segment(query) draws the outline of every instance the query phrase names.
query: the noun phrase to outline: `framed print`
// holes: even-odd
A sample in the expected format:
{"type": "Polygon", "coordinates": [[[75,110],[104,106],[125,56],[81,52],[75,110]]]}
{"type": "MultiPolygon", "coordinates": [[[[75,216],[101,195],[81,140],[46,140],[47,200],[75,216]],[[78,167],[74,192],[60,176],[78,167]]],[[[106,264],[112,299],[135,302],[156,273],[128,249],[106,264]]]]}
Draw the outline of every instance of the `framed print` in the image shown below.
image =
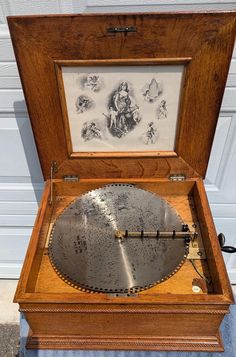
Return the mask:
{"type": "Polygon", "coordinates": [[[69,146],[69,152],[73,155],[87,153],[112,153],[119,152],[124,153],[141,152],[174,151],[180,100],[184,69],[184,64],[175,63],[169,64],[164,64],[147,61],[139,65],[137,60],[130,63],[109,62],[109,65],[101,65],[101,61],[79,61],[75,63],[61,63],[58,71],[59,77],[61,100],[64,107],[64,118],[69,146]]]}

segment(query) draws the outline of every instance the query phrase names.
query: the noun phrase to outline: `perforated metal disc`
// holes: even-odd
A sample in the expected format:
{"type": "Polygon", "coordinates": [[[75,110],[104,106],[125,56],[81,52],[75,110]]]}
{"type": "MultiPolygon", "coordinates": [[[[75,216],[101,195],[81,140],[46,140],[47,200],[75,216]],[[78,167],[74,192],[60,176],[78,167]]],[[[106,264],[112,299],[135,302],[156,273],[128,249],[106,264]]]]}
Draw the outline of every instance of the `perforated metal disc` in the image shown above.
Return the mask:
{"type": "Polygon", "coordinates": [[[73,286],[84,288],[88,290],[113,293],[121,293],[134,292],[148,288],[168,278],[179,268],[186,258],[187,250],[187,245],[184,239],[131,238],[126,238],[121,241],[115,237],[115,232],[119,230],[140,231],[166,231],[181,230],[183,222],[174,209],[164,200],[152,193],[127,184],[111,184],[87,193],[79,197],[65,209],[55,222],[50,238],[49,249],[49,255],[53,266],[62,278],[73,286]]]}

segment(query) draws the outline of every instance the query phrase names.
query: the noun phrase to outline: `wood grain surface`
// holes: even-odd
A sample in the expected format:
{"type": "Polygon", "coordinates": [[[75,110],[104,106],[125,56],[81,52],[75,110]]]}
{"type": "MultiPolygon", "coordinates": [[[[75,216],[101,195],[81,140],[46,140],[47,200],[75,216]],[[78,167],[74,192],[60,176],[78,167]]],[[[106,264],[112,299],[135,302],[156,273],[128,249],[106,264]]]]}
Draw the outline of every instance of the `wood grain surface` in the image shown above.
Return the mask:
{"type": "Polygon", "coordinates": [[[132,296],[113,296],[102,293],[91,293],[73,288],[60,278],[51,265],[49,260],[46,242],[50,226],[66,206],[77,196],[108,183],[112,179],[82,179],[78,183],[73,182],[69,183],[59,179],[53,180],[53,204],[49,206],[48,202],[50,195],[50,182],[48,181],[33,233],[16,294],[14,300],[20,304],[20,310],[24,312],[31,329],[27,344],[28,348],[39,349],[102,349],[167,350],[222,351],[223,347],[218,332],[219,326],[233,299],[227,275],[223,265],[223,260],[217,240],[202,180],[193,178],[182,182],[171,182],[167,179],[153,178],[149,180],[140,178],[136,181],[132,179],[118,179],[119,182],[131,182],[141,188],[152,191],[160,195],[172,205],[189,225],[197,224],[207,255],[207,260],[197,261],[198,270],[212,280],[208,285],[196,272],[188,261],[169,279],[151,288],[132,296]],[[194,293],[191,288],[195,284],[199,285],[202,289],[200,293],[194,293]]]}
{"type": "Polygon", "coordinates": [[[62,177],[67,169],[85,178],[94,177],[150,177],[154,175],[158,177],[167,176],[174,170],[167,158],[161,158],[161,151],[149,160],[148,155],[140,161],[135,157],[136,164],[131,165],[132,153],[127,153],[128,158],[119,158],[114,154],[115,159],[105,157],[101,159],[81,158],[70,158],[67,145],[55,66],[55,62],[61,61],[94,60],[163,60],[177,60],[181,58],[191,58],[185,68],[185,78],[179,115],[179,125],[176,139],[175,152],[179,155],[170,162],[181,171],[187,171],[189,177],[194,173],[188,171],[189,166],[198,174],[205,175],[223,93],[235,37],[235,12],[216,13],[138,14],[45,16],[9,17],[8,20],[18,65],[42,167],[45,179],[49,177],[51,161],[56,160],[59,166],[57,177],[62,177]],[[121,33],[115,35],[107,33],[107,27],[117,27],[136,26],[137,32],[127,34],[121,33]]]}
{"type": "MultiPolygon", "coordinates": [[[[223,303],[232,301],[232,294],[226,272],[223,268],[223,260],[212,221],[209,206],[205,194],[203,183],[201,179],[191,179],[184,182],[171,182],[166,179],[154,179],[144,182],[140,178],[137,182],[127,178],[118,182],[134,183],[137,187],[148,190],[160,195],[170,203],[178,212],[184,221],[190,225],[194,223],[198,225],[202,235],[203,243],[208,255],[207,261],[197,262],[199,270],[210,276],[212,281],[204,294],[197,295],[192,292],[192,281],[199,277],[187,261],[182,267],[172,278],[158,285],[139,294],[139,298],[134,298],[134,303],[139,303],[143,299],[147,304],[151,301],[169,303],[179,302],[184,294],[184,302],[214,302],[218,300],[223,303]],[[214,246],[214,256],[210,246],[214,246]]],[[[53,205],[48,204],[50,193],[50,182],[48,181],[31,240],[16,296],[16,302],[31,302],[32,298],[39,302],[43,299],[47,301],[67,301],[69,294],[71,302],[79,301],[85,303],[88,295],[91,302],[109,301],[109,303],[116,302],[130,302],[132,298],[112,297],[107,298],[106,294],[92,294],[82,293],[70,287],[60,279],[50,265],[46,245],[48,233],[51,223],[55,221],[64,208],[78,196],[90,190],[98,188],[108,183],[108,180],[82,180],[77,183],[66,183],[58,179],[54,183],[53,194],[54,192],[53,205]],[[61,291],[67,294],[60,296],[61,291]]]]}
{"type": "Polygon", "coordinates": [[[76,349],[106,349],[223,351],[222,343],[218,332],[221,321],[228,310],[233,298],[201,176],[205,175],[235,37],[235,12],[227,13],[132,14],[98,15],[28,16],[10,17],[8,20],[18,65],[44,176],[49,178],[51,162],[57,160],[58,170],[53,181],[53,202],[49,206],[50,181],[46,186],[15,297],[26,317],[31,329],[28,341],[29,348],[76,349]],[[81,193],[114,181],[133,183],[142,188],[153,191],[169,201],[189,224],[196,223],[201,234],[207,259],[197,262],[198,270],[211,277],[211,284],[203,283],[188,261],[168,280],[134,296],[111,296],[107,294],[93,294],[75,289],[63,282],[50,265],[46,244],[50,226],[64,207],[81,193]],[[182,92],[177,134],[174,152],[111,153],[107,156],[103,153],[80,156],[71,153],[65,121],[65,108],[62,103],[58,75],[58,64],[67,61],[99,61],[109,63],[117,61],[140,63],[147,61],[177,61],[184,58],[188,59],[185,64],[185,77],[182,92]],[[135,26],[138,32],[130,33],[107,34],[107,27],[120,27],[135,26]],[[80,175],[79,183],[66,183],[60,178],[68,174],[80,175]],[[186,182],[169,182],[169,174],[186,174],[186,182]],[[192,291],[192,284],[197,281],[202,285],[202,293],[197,294],[192,291]]]}

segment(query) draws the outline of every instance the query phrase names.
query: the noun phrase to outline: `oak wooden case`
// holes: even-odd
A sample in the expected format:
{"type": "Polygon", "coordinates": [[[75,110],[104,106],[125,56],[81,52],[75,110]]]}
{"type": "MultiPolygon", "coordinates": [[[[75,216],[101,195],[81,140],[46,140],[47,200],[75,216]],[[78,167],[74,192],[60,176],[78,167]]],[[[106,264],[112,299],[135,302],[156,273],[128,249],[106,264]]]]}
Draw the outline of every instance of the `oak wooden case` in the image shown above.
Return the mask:
{"type": "Polygon", "coordinates": [[[224,351],[219,332],[219,326],[233,299],[231,290],[202,180],[206,171],[235,38],[235,13],[188,13],[34,16],[9,17],[8,21],[41,164],[46,183],[44,192],[15,297],[30,326],[30,332],[27,344],[28,348],[59,349],[181,350],[202,351],[224,351]],[[195,223],[207,259],[196,260],[197,270],[209,278],[209,283],[202,279],[188,260],[170,279],[133,296],[117,296],[101,293],[90,293],[77,289],[63,281],[50,264],[47,247],[48,237],[52,224],[66,205],[82,193],[111,182],[134,184],[141,188],[150,190],[162,196],[176,209],[185,222],[191,226],[195,223]],[[63,84],[60,78],[60,65],[78,64],[78,61],[89,61],[111,66],[115,63],[132,65],[138,63],[156,62],[160,64],[184,64],[185,71],[182,89],[175,146],[173,151],[111,152],[73,153],[68,138],[67,113],[63,95],[63,84]],[[64,175],[75,175],[79,177],[78,182],[64,181],[64,175]],[[174,181],[169,178],[173,175],[185,176],[185,181],[174,181]],[[200,286],[200,292],[194,294],[192,286],[200,286]],[[136,27],[136,32],[126,32],[127,27],[136,27]],[[109,32],[108,28],[119,28],[123,31],[109,32]]]}

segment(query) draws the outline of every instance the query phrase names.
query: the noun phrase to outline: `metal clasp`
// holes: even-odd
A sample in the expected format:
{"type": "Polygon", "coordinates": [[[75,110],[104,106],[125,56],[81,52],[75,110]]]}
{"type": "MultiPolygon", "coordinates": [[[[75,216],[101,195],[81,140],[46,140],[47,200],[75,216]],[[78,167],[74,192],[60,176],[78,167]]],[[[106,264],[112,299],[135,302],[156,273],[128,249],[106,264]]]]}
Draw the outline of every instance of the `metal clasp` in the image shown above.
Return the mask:
{"type": "Polygon", "coordinates": [[[129,26],[127,27],[113,27],[107,28],[107,32],[110,33],[116,34],[117,33],[123,33],[127,34],[129,32],[137,32],[137,28],[134,26],[129,26]]]}

